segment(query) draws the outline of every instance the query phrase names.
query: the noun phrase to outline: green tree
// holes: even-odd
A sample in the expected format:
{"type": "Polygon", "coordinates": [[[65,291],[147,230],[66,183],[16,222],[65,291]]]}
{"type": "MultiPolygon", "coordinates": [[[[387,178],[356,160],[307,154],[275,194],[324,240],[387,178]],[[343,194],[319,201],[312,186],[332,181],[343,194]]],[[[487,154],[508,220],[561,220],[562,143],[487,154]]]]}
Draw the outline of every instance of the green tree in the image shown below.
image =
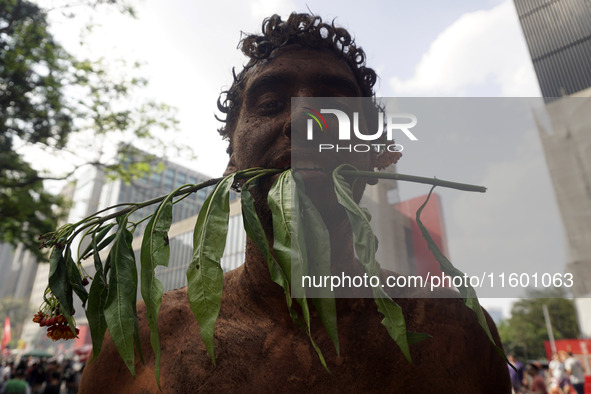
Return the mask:
{"type": "MultiPolygon", "coordinates": [[[[91,139],[125,134],[132,138],[150,142],[149,146],[158,148],[149,151],[161,156],[166,154],[162,147],[177,148],[169,142],[165,143],[154,134],[154,130],[175,130],[177,123],[172,108],[157,102],[132,100],[137,89],[145,86],[147,80],[133,76],[115,76],[103,60],[79,59],[67,51],[53,38],[48,21],[48,12],[68,11],[70,18],[74,16],[68,5],[48,11],[27,0],[0,0],[0,241],[16,244],[21,242],[40,258],[44,258],[37,246],[39,236],[54,229],[63,213],[64,199],[47,192],[42,181],[68,179],[81,166],[90,164],[102,166],[108,175],[129,180],[149,171],[154,160],[152,154],[126,166],[110,163],[100,156],[93,157],[79,151],[72,151],[86,158],[65,173],[37,171],[21,154],[21,146],[36,146],[58,155],[66,149],[71,136],[84,133],[91,139]]],[[[110,0],[88,1],[85,6],[96,7],[100,5],[115,7],[133,16],[133,9],[123,3],[110,0]]],[[[121,152],[123,156],[130,147],[124,146],[121,152]]],[[[132,70],[137,76],[137,64],[132,70]]]]}
{"type": "Polygon", "coordinates": [[[543,312],[543,305],[547,305],[555,339],[577,338],[579,333],[573,301],[567,298],[567,294],[563,288],[549,288],[544,290],[528,290],[527,297],[516,302],[511,309],[511,317],[498,325],[499,332],[507,353],[523,359],[536,359],[545,357],[544,341],[549,339],[543,312]]]}

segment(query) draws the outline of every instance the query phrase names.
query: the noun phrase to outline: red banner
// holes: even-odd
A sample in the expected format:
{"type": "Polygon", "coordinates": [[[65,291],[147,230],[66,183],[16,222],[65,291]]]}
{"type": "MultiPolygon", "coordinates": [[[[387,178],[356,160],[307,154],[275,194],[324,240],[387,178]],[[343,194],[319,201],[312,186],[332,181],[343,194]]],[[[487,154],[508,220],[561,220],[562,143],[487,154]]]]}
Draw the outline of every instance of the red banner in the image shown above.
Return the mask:
{"type": "MultiPolygon", "coordinates": [[[[585,370],[585,375],[591,375],[591,339],[566,339],[555,341],[557,352],[564,351],[573,353],[573,356],[579,360],[585,370]]],[[[552,355],[551,346],[549,341],[545,341],[545,347],[548,360],[552,360],[552,355]]]]}
{"type": "Polygon", "coordinates": [[[10,320],[8,316],[6,316],[4,323],[2,334],[2,338],[1,342],[0,349],[1,350],[5,349],[8,343],[10,342],[11,338],[11,331],[10,320]]]}

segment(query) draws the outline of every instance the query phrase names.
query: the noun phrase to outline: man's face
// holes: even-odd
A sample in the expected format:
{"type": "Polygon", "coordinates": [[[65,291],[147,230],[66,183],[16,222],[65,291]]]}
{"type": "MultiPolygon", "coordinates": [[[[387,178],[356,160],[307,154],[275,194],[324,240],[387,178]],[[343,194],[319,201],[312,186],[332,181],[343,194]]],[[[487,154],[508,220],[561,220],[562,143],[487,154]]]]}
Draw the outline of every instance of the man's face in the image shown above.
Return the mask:
{"type": "MultiPolygon", "coordinates": [[[[227,173],[252,167],[283,168],[291,166],[291,132],[305,133],[305,130],[291,130],[291,97],[354,97],[361,96],[361,90],[346,62],[327,51],[308,49],[295,45],[279,49],[276,54],[268,62],[260,64],[250,71],[244,91],[241,109],[231,139],[231,155],[227,173]]],[[[362,162],[361,166],[367,168],[368,164],[362,162]]],[[[369,163],[369,154],[365,159],[369,163]]]]}

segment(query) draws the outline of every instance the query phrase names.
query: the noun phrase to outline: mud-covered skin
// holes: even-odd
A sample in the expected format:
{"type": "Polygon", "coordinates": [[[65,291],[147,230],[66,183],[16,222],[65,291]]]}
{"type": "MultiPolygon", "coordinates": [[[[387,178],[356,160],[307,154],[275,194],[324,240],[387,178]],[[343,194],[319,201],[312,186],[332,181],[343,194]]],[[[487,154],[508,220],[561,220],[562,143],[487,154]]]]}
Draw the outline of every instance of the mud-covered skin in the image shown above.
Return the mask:
{"type": "MultiPolygon", "coordinates": [[[[323,368],[303,329],[294,324],[288,313],[282,289],[272,282],[260,252],[248,241],[246,253],[250,262],[225,275],[221,311],[215,329],[215,349],[217,368],[213,364],[201,340],[197,323],[189,307],[186,288],[164,293],[159,320],[159,327],[162,346],[161,385],[163,393],[219,393],[239,390],[244,392],[399,392],[436,393],[510,393],[510,385],[507,367],[477,322],[474,313],[457,298],[443,299],[423,298],[395,299],[403,309],[409,331],[428,333],[433,337],[410,347],[414,364],[409,364],[380,322],[382,318],[373,299],[336,299],[341,356],[337,356],[333,346],[317,316],[312,311],[312,330],[314,338],[323,351],[332,375],[323,368]]],[[[154,369],[154,363],[144,305],[140,301],[138,308],[144,364],[136,357],[136,379],[133,378],[121,360],[108,335],[98,358],[86,366],[79,393],[157,393],[154,369]]],[[[497,343],[501,344],[495,327],[489,318],[489,325],[497,343]]]]}
{"type": "MultiPolygon", "coordinates": [[[[397,299],[404,312],[409,330],[428,333],[433,337],[410,347],[414,364],[409,364],[381,324],[381,319],[373,299],[337,300],[341,356],[337,357],[333,346],[317,318],[313,316],[313,336],[323,351],[333,376],[324,370],[304,331],[291,321],[279,288],[265,297],[254,290],[244,291],[240,283],[248,274],[243,267],[224,276],[224,294],[220,316],[216,324],[215,345],[217,368],[213,365],[200,337],[198,326],[189,308],[185,287],[165,293],[159,318],[159,324],[162,346],[161,385],[163,393],[216,392],[239,391],[244,392],[368,392],[467,393],[509,393],[510,389],[507,367],[477,323],[474,313],[466,307],[460,299],[397,299]]],[[[140,302],[138,309],[145,366],[136,355],[136,376],[134,380],[107,336],[98,359],[88,364],[83,375],[80,393],[157,393],[154,371],[154,359],[150,344],[144,305],[140,302]]],[[[494,324],[489,323],[496,340],[500,344],[494,324]]]]}

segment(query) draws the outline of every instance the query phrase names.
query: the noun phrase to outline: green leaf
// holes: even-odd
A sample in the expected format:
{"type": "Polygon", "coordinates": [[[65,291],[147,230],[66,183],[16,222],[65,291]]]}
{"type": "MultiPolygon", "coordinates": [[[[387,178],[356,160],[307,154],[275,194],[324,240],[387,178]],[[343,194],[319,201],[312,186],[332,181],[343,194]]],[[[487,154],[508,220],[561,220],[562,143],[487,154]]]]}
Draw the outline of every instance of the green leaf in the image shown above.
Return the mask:
{"type": "Polygon", "coordinates": [[[59,302],[59,312],[67,319],[68,325],[72,331],[75,332],[75,324],[72,315],[74,310],[73,305],[73,299],[72,286],[68,276],[69,276],[69,268],[68,266],[71,262],[71,258],[67,247],[63,253],[57,247],[52,250],[50,257],[50,266],[49,287],[58,300],[59,302]]]}
{"type": "Polygon", "coordinates": [[[268,242],[264,229],[259,219],[255,209],[254,200],[247,188],[248,184],[245,184],[242,189],[241,198],[243,222],[245,230],[248,236],[258,247],[267,262],[268,267],[272,280],[283,288],[286,299],[286,303],[291,317],[294,321],[297,321],[297,312],[293,309],[290,291],[290,285],[287,276],[272,254],[268,242]]]}
{"type": "Polygon", "coordinates": [[[97,271],[91,284],[89,294],[86,314],[89,325],[93,347],[93,361],[99,355],[102,345],[107,326],[104,313],[108,292],[102,269],[102,264],[96,264],[98,256],[98,253],[95,248],[95,267],[97,267],[97,271]]]}
{"type": "Polygon", "coordinates": [[[292,217],[293,213],[292,182],[291,171],[285,171],[279,175],[269,191],[267,201],[272,214],[273,232],[273,250],[277,258],[276,261],[286,278],[288,283],[292,283],[292,252],[294,253],[293,257],[301,273],[304,268],[305,259],[300,248],[296,248],[292,249],[292,217]]]}
{"type": "Polygon", "coordinates": [[[82,306],[84,307],[88,298],[88,293],[86,289],[82,284],[82,279],[81,275],[77,265],[69,255],[66,260],[67,270],[67,278],[74,292],[75,292],[82,302],[82,306]]]}
{"type": "MultiPolygon", "coordinates": [[[[366,272],[369,276],[374,276],[381,277],[381,269],[375,258],[375,254],[377,247],[376,242],[376,238],[371,228],[369,214],[367,210],[363,209],[354,201],[352,191],[350,186],[339,172],[342,168],[351,167],[350,165],[342,165],[333,171],[333,178],[336,196],[338,201],[345,209],[353,230],[354,238],[355,250],[360,261],[366,272]]],[[[382,323],[386,328],[389,334],[397,344],[408,361],[412,363],[407,337],[405,320],[400,306],[387,295],[382,287],[372,287],[373,295],[379,311],[384,317],[382,323]]]]}
{"type": "Polygon", "coordinates": [[[131,245],[133,238],[132,234],[127,230],[127,217],[118,220],[119,227],[109,256],[111,264],[108,293],[104,312],[106,323],[114,343],[121,357],[133,376],[135,376],[134,363],[134,329],[137,318],[136,307],[137,275],[134,252],[131,245]]]}
{"type": "MultiPolygon", "coordinates": [[[[97,275],[101,276],[101,277],[105,286],[107,282],[100,255],[100,249],[97,245],[98,241],[93,237],[91,242],[92,244],[93,261],[95,269],[95,275],[93,281],[97,275]]],[[[105,265],[110,265],[110,261],[107,256],[107,264],[105,265]]],[[[114,236],[117,234],[113,234],[113,238],[114,236]]]]}
{"type": "Polygon", "coordinates": [[[327,372],[331,373],[327,365],[324,357],[321,350],[316,343],[313,338],[311,334],[310,323],[310,316],[308,304],[306,298],[297,298],[296,300],[302,309],[302,313],[306,327],[306,331],[310,341],[319,358],[321,363],[327,372]]]}
{"type": "MultiPolygon", "coordinates": [[[[103,239],[113,227],[116,223],[111,223],[107,225],[92,232],[92,240],[83,252],[78,256],[83,257],[90,253],[92,250],[96,249],[96,245],[102,241],[103,239]]],[[[113,237],[110,237],[112,241],[114,234],[113,237]]],[[[98,250],[100,251],[102,249],[102,248],[98,250]]]]}
{"type": "Polygon", "coordinates": [[[223,284],[223,272],[220,263],[225,247],[229,216],[229,193],[234,180],[234,173],[220,181],[212,193],[206,200],[200,210],[194,232],[194,251],[192,261],[187,270],[189,304],[199,324],[202,339],[215,367],[214,340],[214,328],[221,306],[221,300],[223,284]]]}
{"type": "Polygon", "coordinates": [[[168,234],[172,221],[172,195],[169,195],[159,206],[146,227],[141,248],[141,293],[146,306],[146,311],[148,324],[150,331],[150,339],[155,357],[155,367],[156,381],[160,389],[160,366],[161,350],[158,327],[158,316],[160,308],[163,291],[163,286],[159,279],[155,277],[155,270],[157,266],[168,266],[170,250],[168,234]]]}
{"type": "MultiPolygon", "coordinates": [[[[141,363],[145,365],[142,350],[140,336],[139,322],[137,318],[135,318],[134,321],[134,333],[133,338],[135,347],[138,353],[140,360],[141,363]]],[[[137,317],[137,304],[134,304],[134,308],[133,312],[136,317],[137,317]]],[[[160,377],[156,374],[157,380],[158,381],[160,377]]]]}
{"type": "Polygon", "coordinates": [[[424,333],[417,333],[409,331],[407,331],[407,338],[409,345],[413,345],[414,344],[430,338],[432,337],[431,335],[424,333]]]}
{"type": "Polygon", "coordinates": [[[114,240],[116,236],[116,232],[115,234],[112,234],[105,239],[99,244],[98,245],[95,250],[98,252],[102,251],[106,246],[110,245],[113,240],[114,240]]]}
{"type": "MultiPolygon", "coordinates": [[[[298,239],[292,248],[292,230],[294,227],[293,219],[298,215],[293,213],[298,211],[294,204],[296,200],[293,198],[295,192],[293,179],[290,171],[286,171],[281,174],[274,183],[268,194],[268,204],[272,213],[273,227],[273,250],[277,259],[277,263],[285,274],[288,284],[292,284],[292,277],[301,282],[302,276],[307,272],[307,257],[304,243],[298,239]],[[294,276],[292,276],[292,267],[294,276]]],[[[311,334],[310,323],[310,316],[308,303],[304,293],[300,297],[296,297],[296,301],[300,305],[307,333],[312,345],[316,352],[323,366],[330,372],[323,355],[320,349],[315,342],[311,334]]]]}
{"type": "MultiPolygon", "coordinates": [[[[314,274],[322,277],[331,275],[330,262],[330,242],[329,233],[319,213],[309,198],[301,191],[301,187],[298,184],[298,199],[300,208],[299,211],[302,212],[302,224],[294,224],[295,233],[298,239],[305,239],[305,246],[313,260],[314,274]]],[[[337,355],[340,355],[340,348],[338,336],[337,319],[337,315],[334,294],[331,294],[329,290],[325,288],[326,294],[322,294],[321,298],[313,298],[312,301],[321,321],[336,349],[337,355]]]]}
{"type": "Polygon", "coordinates": [[[378,308],[378,310],[384,317],[381,323],[385,326],[390,336],[398,345],[406,358],[410,362],[412,362],[408,344],[405,320],[400,306],[389,297],[385,298],[378,296],[374,298],[378,308]]]}
{"type": "Polygon", "coordinates": [[[50,289],[59,301],[62,310],[62,314],[70,321],[73,308],[73,297],[71,284],[67,277],[68,275],[68,270],[66,262],[66,258],[62,255],[62,251],[56,247],[54,247],[50,256],[50,262],[49,285],[50,289]]]}
{"type": "MultiPolygon", "coordinates": [[[[416,220],[423,237],[426,241],[429,249],[439,264],[442,271],[447,275],[454,277],[458,276],[463,277],[464,273],[455,267],[441,251],[421,221],[420,216],[424,208],[427,204],[433,191],[436,186],[433,186],[430,191],[424,203],[419,208],[416,213],[416,220]]],[[[504,351],[495,344],[495,343],[483,312],[478,300],[476,292],[470,284],[466,282],[466,286],[457,287],[461,294],[467,307],[469,307],[475,314],[478,322],[499,354],[508,362],[504,351]]]]}

